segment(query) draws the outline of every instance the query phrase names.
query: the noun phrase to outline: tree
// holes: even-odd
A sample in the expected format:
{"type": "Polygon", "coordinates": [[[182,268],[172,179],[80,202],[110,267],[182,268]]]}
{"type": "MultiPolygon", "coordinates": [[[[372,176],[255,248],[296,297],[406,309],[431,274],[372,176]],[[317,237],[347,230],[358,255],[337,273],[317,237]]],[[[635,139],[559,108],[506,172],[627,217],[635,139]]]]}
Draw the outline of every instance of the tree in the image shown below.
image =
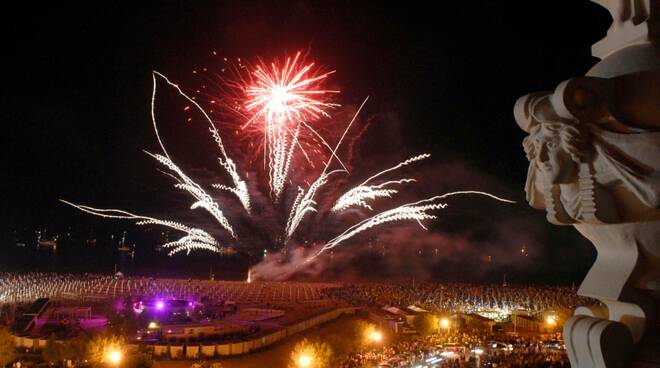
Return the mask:
{"type": "Polygon", "coordinates": [[[330,367],[332,355],[332,348],[326,343],[318,341],[310,341],[304,338],[295,345],[291,353],[291,359],[288,368],[326,368],[330,367]]]}
{"type": "Polygon", "coordinates": [[[6,328],[0,326],[0,367],[3,367],[14,360],[16,356],[14,341],[13,337],[6,328]]]}
{"type": "Polygon", "coordinates": [[[427,336],[437,330],[438,326],[438,318],[430,314],[426,313],[427,314],[422,314],[415,317],[413,321],[413,325],[418,334],[422,336],[427,336]]]}

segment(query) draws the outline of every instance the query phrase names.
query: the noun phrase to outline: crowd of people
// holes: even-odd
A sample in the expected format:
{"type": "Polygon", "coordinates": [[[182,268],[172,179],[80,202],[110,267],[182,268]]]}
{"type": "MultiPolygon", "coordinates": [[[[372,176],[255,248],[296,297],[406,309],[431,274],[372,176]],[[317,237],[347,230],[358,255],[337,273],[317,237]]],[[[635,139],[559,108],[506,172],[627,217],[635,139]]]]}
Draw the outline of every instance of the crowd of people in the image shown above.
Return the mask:
{"type": "Polygon", "coordinates": [[[403,307],[415,305],[430,311],[448,311],[468,313],[486,310],[517,310],[539,311],[557,308],[569,308],[594,302],[577,295],[574,288],[553,286],[510,286],[451,283],[390,283],[330,284],[295,282],[257,282],[253,283],[203,280],[161,279],[130,277],[119,277],[96,274],[74,274],[34,273],[0,273],[0,304],[15,303],[28,303],[42,297],[51,298],[83,296],[105,298],[128,296],[191,298],[197,295],[205,295],[220,299],[246,303],[253,302],[276,302],[289,303],[324,300],[332,300],[359,306],[381,306],[390,305],[403,307]]]}
{"type": "Polygon", "coordinates": [[[524,368],[528,367],[551,368],[569,367],[568,360],[560,344],[552,337],[542,339],[535,337],[504,337],[500,335],[494,335],[484,331],[473,330],[469,332],[457,331],[435,334],[425,337],[418,337],[383,346],[349,354],[341,358],[337,365],[340,368],[387,367],[398,368],[407,368],[419,365],[424,362],[434,362],[438,368],[464,368],[477,366],[503,368],[524,368]]]}
{"type": "Polygon", "coordinates": [[[562,308],[567,308],[571,309],[578,305],[594,304],[594,301],[577,295],[574,287],[562,286],[512,286],[453,283],[409,283],[364,283],[323,290],[330,296],[344,301],[352,305],[381,307],[386,306],[394,306],[403,307],[415,305],[432,312],[448,311],[466,313],[472,313],[488,310],[516,310],[521,309],[533,312],[562,308]]]}
{"type": "MultiPolygon", "coordinates": [[[[423,337],[418,337],[346,355],[338,363],[339,368],[385,367],[404,368],[426,365],[430,361],[438,367],[459,368],[480,366],[485,367],[518,368],[535,367],[547,368],[570,367],[561,340],[556,336],[540,335],[524,337],[519,335],[496,334],[486,329],[455,330],[423,337]]],[[[414,305],[430,312],[473,313],[481,314],[487,311],[500,311],[504,314],[523,309],[533,314],[544,311],[564,309],[569,310],[578,305],[591,304],[595,301],[578,296],[574,287],[492,285],[482,285],[459,283],[408,283],[362,283],[323,290],[329,297],[357,306],[381,308],[386,306],[405,307],[414,305]]]]}
{"type": "MultiPolygon", "coordinates": [[[[293,282],[236,282],[201,280],[162,279],[86,274],[74,274],[33,273],[0,273],[0,323],[8,324],[10,307],[31,302],[38,298],[83,298],[88,297],[112,300],[124,297],[168,297],[182,299],[197,299],[202,296],[220,300],[230,300],[243,304],[257,303],[270,306],[315,303],[334,306],[380,307],[391,306],[402,308],[414,305],[430,312],[475,313],[492,310],[511,311],[519,309],[536,312],[552,309],[569,309],[594,302],[577,295],[573,287],[491,285],[418,282],[340,284],[293,282]]],[[[514,368],[531,367],[567,367],[568,363],[560,343],[550,344],[552,338],[541,339],[502,334],[496,335],[486,329],[461,330],[457,328],[425,337],[405,338],[393,343],[340,357],[338,368],[357,368],[381,365],[385,367],[411,367],[433,358],[438,366],[454,368],[473,367],[478,359],[482,366],[514,368]]]]}

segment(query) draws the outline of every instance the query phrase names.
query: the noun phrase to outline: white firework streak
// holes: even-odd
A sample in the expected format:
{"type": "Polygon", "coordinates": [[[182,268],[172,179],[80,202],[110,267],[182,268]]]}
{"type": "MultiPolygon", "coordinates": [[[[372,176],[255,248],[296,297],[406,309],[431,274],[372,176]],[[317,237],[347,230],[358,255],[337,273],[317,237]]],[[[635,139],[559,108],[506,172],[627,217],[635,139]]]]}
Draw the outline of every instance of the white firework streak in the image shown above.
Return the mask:
{"type": "Polygon", "coordinates": [[[146,216],[136,215],[129,212],[117,209],[99,209],[88,206],[75,204],[65,200],[60,199],[60,201],[81,211],[97,216],[107,218],[135,220],[137,225],[155,225],[167,227],[187,234],[176,241],[169,242],[162,245],[165,248],[171,249],[168,255],[172,255],[185,250],[188,254],[195,249],[203,249],[218,253],[225,253],[229,252],[229,248],[220,246],[218,242],[209,234],[204,230],[197,228],[193,228],[177,222],[168,220],[164,220],[146,216]]]}
{"type": "Polygon", "coordinates": [[[362,207],[373,211],[373,208],[366,201],[385,197],[390,198],[399,191],[395,189],[384,188],[390,185],[399,184],[411,182],[415,182],[415,179],[398,179],[400,180],[388,181],[378,185],[362,185],[351,189],[341,196],[334,205],[331,210],[334,212],[339,212],[351,207],[356,206],[362,207]]]}
{"type": "Polygon", "coordinates": [[[384,197],[391,198],[392,195],[397,194],[399,190],[387,188],[387,186],[392,185],[406,183],[415,181],[415,179],[401,179],[389,181],[376,185],[368,185],[369,182],[386,173],[393,171],[410,164],[430,157],[430,154],[421,154],[402,162],[395,166],[382,171],[370,177],[362,183],[343,194],[335,203],[332,209],[333,212],[338,212],[353,206],[360,206],[368,209],[373,210],[371,206],[366,201],[384,197]]]}
{"type": "MultiPolygon", "coordinates": [[[[229,191],[236,195],[247,212],[250,213],[250,200],[247,185],[239,176],[234,163],[227,155],[220,135],[207,114],[193,99],[184,94],[178,86],[170,81],[163,75],[154,71],[152,76],[154,84],[151,103],[151,112],[154,129],[163,154],[146,153],[168,168],[171,173],[164,172],[176,181],[175,187],[186,191],[196,199],[190,208],[195,209],[201,207],[211,214],[223,228],[236,238],[234,230],[217,203],[204,189],[190,178],[173,162],[161,140],[156,123],[155,115],[156,75],[161,77],[191,103],[199,109],[209,123],[210,131],[222,154],[219,159],[220,165],[231,175],[234,187],[213,183],[214,188],[229,191]]],[[[479,191],[456,191],[410,203],[379,213],[352,226],[322,246],[316,254],[306,261],[310,261],[325,251],[333,248],[364,231],[380,225],[398,221],[416,221],[422,228],[427,229],[421,221],[438,218],[431,211],[445,208],[448,204],[438,202],[451,196],[466,194],[475,194],[487,196],[502,202],[516,203],[488,193],[479,191]]],[[[231,252],[232,248],[220,245],[210,234],[202,229],[190,227],[178,222],[137,215],[119,209],[100,209],[59,200],[84,212],[102,217],[134,220],[137,225],[154,225],[163,226],[185,233],[180,239],[164,244],[163,247],[171,249],[170,255],[186,250],[189,254],[192,249],[203,249],[215,252],[231,252]]],[[[298,123],[294,132],[289,131],[285,124],[274,125],[272,116],[265,121],[271,120],[265,136],[268,141],[266,148],[273,159],[269,162],[270,170],[271,189],[276,201],[282,192],[291,163],[291,159],[295,145],[300,146],[298,139],[302,124],[314,132],[326,147],[330,148],[326,141],[300,118],[296,116],[298,123]]],[[[286,238],[290,239],[306,215],[311,212],[317,212],[315,197],[318,191],[328,182],[331,175],[341,172],[348,172],[336,153],[349,130],[367,101],[368,96],[362,103],[335,146],[321,174],[306,191],[300,186],[286,223],[286,238]],[[334,157],[345,168],[328,172],[329,167],[334,157]]],[[[371,181],[385,174],[417,161],[431,157],[427,154],[423,154],[411,158],[372,176],[340,197],[331,210],[338,211],[354,206],[372,209],[367,201],[383,197],[390,197],[399,191],[387,186],[411,182],[415,179],[402,179],[386,181],[377,185],[368,185],[371,181]]],[[[322,115],[324,111],[316,106],[299,107],[305,108],[322,115]]],[[[288,116],[289,121],[293,121],[292,117],[288,116]]]]}
{"type": "Polygon", "coordinates": [[[172,161],[160,137],[157,127],[155,115],[156,81],[156,75],[162,78],[169,85],[175,88],[177,92],[197,108],[202,114],[209,125],[209,128],[223,156],[219,158],[219,163],[227,172],[231,177],[235,186],[231,187],[219,184],[212,185],[216,188],[229,191],[235,194],[247,212],[250,213],[251,207],[249,193],[245,181],[241,179],[236,169],[236,165],[228,156],[220,136],[211,119],[204,109],[194,100],[184,93],[177,84],[173,83],[166,76],[154,70],[152,74],[153,82],[153,87],[151,105],[151,111],[152,121],[158,141],[166,157],[172,161]]]}
{"type": "Polygon", "coordinates": [[[336,154],[332,148],[322,136],[317,132],[308,124],[303,121],[299,122],[304,126],[317,137],[322,144],[331,152],[331,156],[335,158],[345,171],[348,173],[349,171],[344,164],[336,154]]]}
{"type": "Polygon", "coordinates": [[[149,155],[168,168],[178,176],[174,178],[177,180],[176,188],[184,190],[192,195],[197,201],[193,203],[190,209],[203,208],[213,216],[223,228],[229,232],[233,238],[237,237],[231,225],[220,209],[216,201],[204,191],[204,189],[187,176],[182,170],[167,157],[158,154],[154,154],[144,151],[149,155]]]}
{"type": "Polygon", "coordinates": [[[287,135],[287,131],[280,126],[276,126],[273,124],[268,124],[268,141],[270,146],[271,156],[269,163],[269,174],[271,191],[275,200],[278,200],[284,188],[288,174],[294,149],[297,144],[300,130],[300,123],[294,132],[290,133],[292,137],[292,141],[288,143],[287,135]]]}
{"type": "MultiPolygon", "coordinates": [[[[222,184],[212,184],[212,187],[217,189],[224,190],[234,193],[242,204],[249,215],[251,210],[250,198],[246,182],[241,179],[237,172],[234,162],[229,158],[225,156],[225,159],[220,158],[218,159],[220,164],[230,175],[234,183],[234,187],[230,187],[222,184]]],[[[215,127],[211,125],[210,130],[215,140],[220,147],[222,147],[222,142],[219,133],[215,127]]]]}
{"type": "Polygon", "coordinates": [[[308,189],[306,193],[303,188],[298,187],[298,194],[293,204],[287,222],[286,231],[287,239],[291,237],[306,214],[312,212],[316,212],[314,197],[316,193],[322,186],[328,182],[328,177],[332,174],[347,170],[335,170],[328,173],[327,170],[332,160],[351,126],[368,100],[368,96],[362,103],[354,115],[352,119],[344,131],[325,166],[324,170],[314,183],[308,189]]]}
{"type": "Polygon", "coordinates": [[[509,203],[516,203],[513,201],[501,198],[486,192],[476,191],[456,191],[437,196],[432,197],[411,203],[402,205],[393,209],[387,210],[377,214],[352,226],[336,237],[329,241],[313,256],[306,260],[306,262],[310,261],[326,251],[335,247],[341,243],[364,231],[379,225],[398,221],[415,220],[424,230],[428,229],[422,224],[421,220],[434,219],[438,216],[429,213],[429,211],[445,208],[448,205],[444,203],[432,203],[439,200],[458,195],[471,194],[484,195],[499,201],[509,203]]]}
{"type": "Polygon", "coordinates": [[[292,207],[288,220],[287,219],[286,232],[287,238],[291,237],[306,214],[310,212],[315,212],[317,211],[315,207],[316,203],[313,199],[318,189],[327,183],[329,176],[339,172],[343,172],[343,170],[335,170],[328,173],[324,173],[308,188],[307,192],[302,188],[298,186],[298,193],[292,207]]]}

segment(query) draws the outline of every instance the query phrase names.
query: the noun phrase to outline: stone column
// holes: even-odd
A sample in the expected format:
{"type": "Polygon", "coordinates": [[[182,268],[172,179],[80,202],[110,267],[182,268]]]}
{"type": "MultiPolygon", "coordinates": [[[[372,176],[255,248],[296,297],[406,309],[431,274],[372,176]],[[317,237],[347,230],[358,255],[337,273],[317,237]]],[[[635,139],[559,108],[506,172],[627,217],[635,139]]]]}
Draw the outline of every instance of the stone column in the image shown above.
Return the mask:
{"type": "Polygon", "coordinates": [[[564,326],[564,336],[571,365],[578,368],[597,367],[660,366],[660,347],[658,319],[660,292],[660,54],[658,44],[660,37],[660,0],[593,0],[611,11],[613,22],[606,37],[592,46],[592,54],[601,59],[584,77],[576,77],[560,83],[553,92],[533,93],[522,97],[515,103],[514,112],[517,124],[530,135],[522,142],[530,162],[526,187],[527,199],[531,206],[546,210],[548,221],[560,225],[571,225],[592,242],[598,253],[596,261],[582,283],[578,294],[600,300],[600,305],[579,307],[564,326]]]}

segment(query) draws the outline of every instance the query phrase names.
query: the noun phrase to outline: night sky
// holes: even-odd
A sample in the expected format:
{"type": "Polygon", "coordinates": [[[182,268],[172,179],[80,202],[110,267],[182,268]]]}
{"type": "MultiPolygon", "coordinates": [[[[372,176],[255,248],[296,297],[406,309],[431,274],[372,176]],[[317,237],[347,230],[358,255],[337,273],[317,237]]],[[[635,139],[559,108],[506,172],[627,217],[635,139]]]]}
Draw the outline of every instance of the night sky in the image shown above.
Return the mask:
{"type": "MultiPolygon", "coordinates": [[[[590,55],[590,46],[604,36],[611,20],[606,10],[590,2],[569,0],[546,2],[440,1],[432,9],[423,3],[408,2],[385,6],[382,2],[343,1],[314,2],[310,1],[234,2],[207,1],[102,3],[77,6],[61,3],[49,5],[5,5],[2,26],[4,70],[0,95],[0,119],[3,125],[0,228],[4,247],[13,246],[10,234],[20,229],[104,226],[101,220],[82,215],[56,201],[61,197],[98,206],[148,211],[156,209],[167,185],[154,172],[154,165],[140,150],[157,148],[150,122],[151,70],[155,69],[192,88],[203,83],[190,72],[201,67],[215,68],[220,56],[269,59],[304,49],[318,63],[337,70],[331,80],[342,90],[339,103],[352,106],[371,96],[364,115],[375,118],[371,130],[387,129],[405,151],[388,164],[416,152],[430,152],[434,156],[431,167],[448,169],[430,177],[440,190],[490,189],[521,203],[498,213],[497,206],[450,212],[457,220],[442,221],[431,232],[456,236],[477,222],[516,231],[516,221],[501,227],[495,219],[512,215],[526,224],[517,230],[532,232],[534,262],[520,269],[508,264],[486,276],[498,279],[503,271],[518,276],[518,281],[566,282],[581,280],[596,254],[573,228],[548,225],[542,211],[529,209],[524,198],[524,183],[528,165],[521,143],[525,135],[516,125],[511,111],[517,98],[530,92],[554,89],[560,81],[585,73],[597,60],[590,55]],[[456,181],[452,170],[460,171],[463,179],[456,181]]],[[[361,148],[370,163],[386,144],[371,137],[361,148]]],[[[461,261],[432,276],[461,279],[461,261]]]]}

